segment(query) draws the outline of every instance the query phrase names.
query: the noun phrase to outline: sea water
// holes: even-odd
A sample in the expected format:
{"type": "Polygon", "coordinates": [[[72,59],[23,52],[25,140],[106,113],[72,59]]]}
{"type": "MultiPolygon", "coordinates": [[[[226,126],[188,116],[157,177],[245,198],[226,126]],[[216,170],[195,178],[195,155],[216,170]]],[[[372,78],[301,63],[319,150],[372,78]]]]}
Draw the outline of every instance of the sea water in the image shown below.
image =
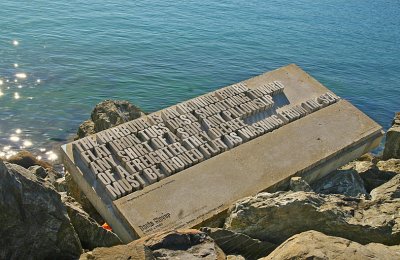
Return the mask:
{"type": "Polygon", "coordinates": [[[344,0],[315,0],[194,1],[62,1],[58,0],[22,1],[0,0],[0,156],[9,156],[19,149],[29,149],[40,152],[50,160],[58,158],[50,149],[67,141],[76,131],[80,123],[90,117],[90,112],[97,103],[105,99],[126,99],[139,106],[146,111],[155,111],[227,85],[294,62],[343,98],[348,100],[387,129],[395,112],[400,110],[400,1],[344,0]]]}

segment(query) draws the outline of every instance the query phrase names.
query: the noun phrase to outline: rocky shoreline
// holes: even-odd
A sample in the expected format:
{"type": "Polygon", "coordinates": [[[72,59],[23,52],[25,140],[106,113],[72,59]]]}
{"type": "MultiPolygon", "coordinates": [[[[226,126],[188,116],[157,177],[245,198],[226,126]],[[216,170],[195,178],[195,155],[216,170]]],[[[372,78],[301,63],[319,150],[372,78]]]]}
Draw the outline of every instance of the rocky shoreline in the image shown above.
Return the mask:
{"type": "MultiPolygon", "coordinates": [[[[163,232],[148,236],[124,245],[116,234],[102,226],[105,222],[67,173],[63,176],[51,164],[38,160],[27,152],[21,152],[7,160],[0,160],[0,259],[185,259],[368,259],[400,259],[400,113],[397,113],[387,134],[383,155],[379,157],[368,154],[344,166],[314,183],[307,183],[299,177],[294,177],[290,180],[289,189],[270,193],[260,193],[254,196],[241,199],[232,205],[222,226],[163,232]]],[[[89,119],[80,126],[76,138],[81,138],[144,115],[143,111],[126,101],[104,101],[96,106],[89,119]]]]}

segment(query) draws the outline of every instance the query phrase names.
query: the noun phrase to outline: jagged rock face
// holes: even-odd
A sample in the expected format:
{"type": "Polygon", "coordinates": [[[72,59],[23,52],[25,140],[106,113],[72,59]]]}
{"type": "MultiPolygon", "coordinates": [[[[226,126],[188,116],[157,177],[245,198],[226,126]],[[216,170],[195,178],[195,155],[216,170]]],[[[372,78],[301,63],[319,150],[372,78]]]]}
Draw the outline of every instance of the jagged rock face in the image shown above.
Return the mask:
{"type": "Polygon", "coordinates": [[[72,198],[63,193],[61,195],[62,201],[66,207],[69,216],[72,224],[77,233],[80,240],[83,248],[91,250],[97,247],[108,247],[117,245],[122,243],[116,234],[103,228],[82,209],[81,205],[72,198]]]}
{"type": "Polygon", "coordinates": [[[339,169],[334,171],[322,178],[311,184],[311,187],[315,192],[325,194],[342,194],[347,196],[356,197],[362,195],[368,195],[368,194],[364,186],[364,183],[357,171],[353,169],[345,169],[339,169]]]}
{"type": "Polygon", "coordinates": [[[132,242],[126,245],[122,245],[109,248],[97,248],[90,252],[83,254],[80,259],[143,259],[147,260],[154,259],[203,259],[222,260],[226,258],[226,257],[222,250],[215,244],[213,240],[204,233],[197,230],[179,230],[154,234],[132,242]]]}
{"type": "Polygon", "coordinates": [[[339,195],[324,195],[311,192],[278,192],[273,194],[263,193],[240,200],[233,206],[225,223],[225,228],[237,232],[243,233],[254,238],[279,244],[295,234],[309,230],[315,230],[330,235],[343,237],[363,244],[373,242],[391,245],[400,243],[400,200],[380,201],[372,201],[346,197],[339,195]]]}
{"type": "Polygon", "coordinates": [[[393,123],[392,127],[387,131],[386,136],[385,146],[383,154],[383,158],[386,159],[395,158],[400,159],[400,112],[398,112],[395,117],[392,123],[393,123]]]}
{"type": "Polygon", "coordinates": [[[80,242],[58,193],[52,189],[50,184],[46,181],[37,177],[31,172],[20,166],[0,161],[0,254],[0,259],[69,259],[78,257],[82,250],[80,242]]]}
{"type": "Polygon", "coordinates": [[[334,259],[338,260],[361,259],[400,259],[400,246],[387,246],[380,244],[372,243],[365,245],[360,244],[340,237],[328,236],[322,233],[314,231],[308,231],[293,236],[287,240],[276,249],[269,255],[261,260],[267,260],[278,259],[282,260],[297,259],[334,259]]]}
{"type": "Polygon", "coordinates": [[[133,120],[145,115],[141,109],[127,101],[113,100],[106,100],[96,105],[94,109],[91,114],[91,119],[84,122],[79,128],[77,133],[78,139],[101,131],[110,128],[128,121],[133,120]]]}
{"type": "Polygon", "coordinates": [[[244,234],[238,233],[228,230],[220,228],[208,228],[205,227],[200,229],[209,235],[222,250],[227,254],[232,254],[231,259],[244,259],[243,257],[248,260],[257,259],[266,255],[278,246],[277,245],[267,242],[252,238],[244,234]]]}
{"type": "Polygon", "coordinates": [[[400,174],[398,174],[386,183],[378,187],[371,191],[371,196],[373,200],[387,201],[392,200],[400,199],[400,174]]]}

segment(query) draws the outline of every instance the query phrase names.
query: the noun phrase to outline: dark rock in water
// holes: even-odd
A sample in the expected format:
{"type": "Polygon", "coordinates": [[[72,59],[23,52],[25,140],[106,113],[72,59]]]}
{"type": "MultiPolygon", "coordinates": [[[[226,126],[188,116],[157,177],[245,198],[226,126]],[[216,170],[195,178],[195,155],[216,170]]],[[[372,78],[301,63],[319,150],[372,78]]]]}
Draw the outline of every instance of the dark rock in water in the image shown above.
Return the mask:
{"type": "Polygon", "coordinates": [[[10,157],[7,161],[10,163],[19,165],[27,169],[32,166],[39,165],[37,166],[42,166],[43,168],[48,169],[52,167],[51,164],[48,163],[41,160],[39,160],[31,153],[27,151],[20,151],[15,155],[10,157]]]}
{"type": "Polygon", "coordinates": [[[232,254],[244,256],[247,260],[256,259],[265,256],[275,248],[278,246],[272,243],[252,238],[244,234],[238,233],[228,230],[220,228],[206,228],[201,228],[201,232],[202,231],[208,234],[223,251],[227,254],[232,254]]]}
{"type": "Polygon", "coordinates": [[[66,172],[65,175],[65,183],[63,183],[65,189],[65,185],[67,188],[67,195],[73,197],[82,207],[84,211],[88,213],[90,217],[97,221],[99,224],[103,224],[105,222],[101,215],[100,215],[83,192],[81,190],[68,172],[66,172]]]}
{"type": "Polygon", "coordinates": [[[36,176],[23,167],[5,162],[0,162],[0,255],[0,259],[72,259],[78,257],[82,250],[79,239],[73,227],[70,222],[66,209],[62,203],[60,196],[51,186],[48,182],[36,176]]]}
{"type": "Polygon", "coordinates": [[[383,155],[383,159],[387,160],[388,159],[393,158],[400,159],[400,112],[398,112],[395,117],[392,123],[393,123],[392,127],[387,131],[385,145],[383,155]]]}
{"type": "Polygon", "coordinates": [[[308,231],[293,236],[287,240],[276,249],[269,255],[261,260],[273,260],[277,259],[281,260],[304,259],[333,259],[338,260],[361,259],[400,259],[400,246],[386,246],[381,244],[373,243],[363,245],[340,237],[328,236],[322,233],[315,231],[308,231]]]}
{"type": "Polygon", "coordinates": [[[343,237],[363,244],[373,242],[394,245],[400,243],[400,199],[373,201],[347,197],[340,195],[326,195],[309,192],[279,192],[275,193],[261,193],[253,197],[249,197],[238,201],[231,209],[225,223],[225,228],[236,232],[243,233],[253,238],[277,244],[281,243],[293,235],[309,230],[315,230],[330,235],[343,237]]]}
{"type": "Polygon", "coordinates": [[[292,177],[290,180],[290,190],[295,191],[304,191],[309,192],[307,191],[312,191],[312,189],[310,186],[303,178],[299,177],[292,177]]]}
{"type": "Polygon", "coordinates": [[[76,202],[73,198],[68,196],[64,193],[65,194],[61,194],[62,198],[62,201],[66,207],[69,216],[72,224],[77,233],[80,240],[83,248],[91,250],[97,247],[108,247],[117,245],[122,243],[116,234],[110,231],[106,230],[101,226],[84,211],[79,203],[76,202]]]}
{"type": "Polygon", "coordinates": [[[115,246],[110,248],[97,248],[90,252],[83,254],[80,259],[143,259],[147,260],[154,259],[200,259],[221,260],[226,259],[224,252],[217,246],[213,240],[204,233],[197,230],[188,229],[190,230],[181,230],[158,233],[136,240],[126,245],[115,246]]]}
{"type": "Polygon", "coordinates": [[[345,167],[334,171],[330,173],[324,177],[311,184],[312,189],[317,193],[328,194],[342,194],[347,196],[356,197],[362,195],[368,195],[363,182],[357,171],[349,167],[345,167]]]}
{"type": "Polygon", "coordinates": [[[131,120],[137,119],[145,114],[141,109],[127,101],[113,100],[105,100],[97,105],[94,109],[91,114],[91,119],[84,122],[79,128],[77,133],[78,139],[101,131],[115,126],[131,120]]]}
{"type": "Polygon", "coordinates": [[[82,138],[86,136],[88,136],[96,133],[95,130],[95,126],[94,122],[90,119],[85,121],[79,126],[77,133],[77,139],[82,138]]]}

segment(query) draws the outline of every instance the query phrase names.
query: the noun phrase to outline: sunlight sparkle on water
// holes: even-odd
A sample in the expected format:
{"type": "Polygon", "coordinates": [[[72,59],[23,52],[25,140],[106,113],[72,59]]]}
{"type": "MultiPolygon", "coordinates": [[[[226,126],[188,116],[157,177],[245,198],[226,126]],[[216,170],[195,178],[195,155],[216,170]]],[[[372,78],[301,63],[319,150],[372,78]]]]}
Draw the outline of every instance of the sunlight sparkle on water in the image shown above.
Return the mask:
{"type": "Polygon", "coordinates": [[[10,141],[15,142],[17,142],[21,139],[17,136],[11,136],[10,139],[10,141]]]}
{"type": "Polygon", "coordinates": [[[26,140],[23,142],[23,146],[25,147],[29,147],[33,145],[33,144],[30,140],[26,140]]]}
{"type": "Polygon", "coordinates": [[[19,65],[16,63],[14,65],[15,68],[18,68],[19,65]]]}
{"type": "Polygon", "coordinates": [[[19,99],[20,97],[19,93],[17,92],[15,92],[14,95],[14,99],[19,99]]]}
{"type": "Polygon", "coordinates": [[[3,83],[3,80],[0,80],[0,85],[3,85],[4,81],[3,83]]]}
{"type": "Polygon", "coordinates": [[[17,89],[18,88],[21,89],[22,87],[22,85],[18,85],[17,89]]]}
{"type": "Polygon", "coordinates": [[[22,133],[22,130],[20,129],[16,129],[15,133],[16,132],[18,134],[22,133]]]}
{"type": "Polygon", "coordinates": [[[48,160],[53,161],[57,160],[58,158],[58,157],[53,151],[50,151],[46,152],[46,153],[48,160]]]}
{"type": "Polygon", "coordinates": [[[3,146],[3,151],[9,151],[11,148],[11,146],[5,146],[4,148],[3,146]]]}
{"type": "Polygon", "coordinates": [[[16,78],[22,79],[26,79],[27,77],[26,73],[18,73],[14,75],[16,76],[16,78]]]}
{"type": "Polygon", "coordinates": [[[41,83],[41,79],[37,79],[36,82],[37,83],[41,83]]]}
{"type": "Polygon", "coordinates": [[[4,94],[0,89],[0,97],[4,95],[4,94]]]}
{"type": "Polygon", "coordinates": [[[13,44],[14,46],[18,46],[19,44],[20,43],[16,40],[13,40],[13,44]]]}

